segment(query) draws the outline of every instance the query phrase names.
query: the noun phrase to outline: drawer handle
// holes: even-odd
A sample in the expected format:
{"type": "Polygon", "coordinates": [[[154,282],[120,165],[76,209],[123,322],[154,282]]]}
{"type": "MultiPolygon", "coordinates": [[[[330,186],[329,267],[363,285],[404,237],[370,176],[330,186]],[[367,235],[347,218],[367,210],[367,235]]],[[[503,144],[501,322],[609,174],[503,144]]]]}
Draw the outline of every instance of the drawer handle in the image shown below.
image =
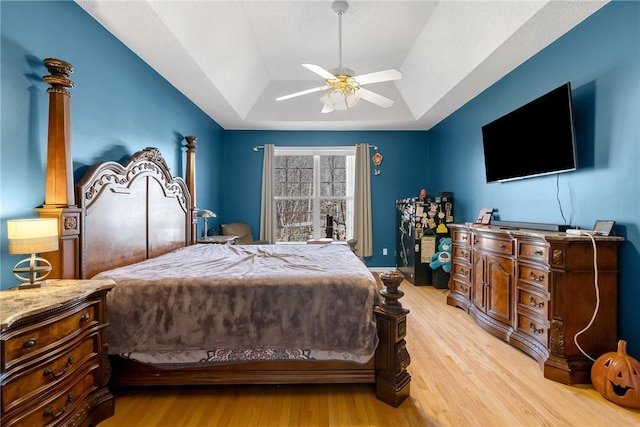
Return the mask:
{"type": "Polygon", "coordinates": [[[54,370],[50,368],[46,368],[43,373],[44,376],[52,376],[53,378],[57,378],[65,374],[68,369],[73,365],[74,360],[73,356],[70,356],[67,361],[67,363],[62,369],[57,372],[54,370]]]}
{"type": "Polygon", "coordinates": [[[530,279],[537,282],[540,282],[544,280],[544,275],[536,276],[533,272],[530,272],[530,279]]]}
{"type": "Polygon", "coordinates": [[[467,236],[465,235],[466,236],[461,236],[461,240],[464,241],[468,240],[467,239],[467,236]]]}
{"type": "Polygon", "coordinates": [[[532,297],[530,297],[529,301],[531,306],[538,307],[536,308],[540,308],[544,307],[544,301],[538,302],[532,297]]]}
{"type": "Polygon", "coordinates": [[[540,255],[541,257],[544,253],[544,251],[539,249],[536,249],[534,252],[535,255],[540,255]]]}
{"type": "Polygon", "coordinates": [[[535,329],[535,324],[532,322],[531,321],[529,327],[534,333],[538,334],[542,334],[544,332],[544,328],[535,329]]]}
{"type": "Polygon", "coordinates": [[[88,313],[86,313],[81,316],[80,321],[81,324],[84,323],[88,322],[90,319],[90,314],[88,313]]]}
{"type": "Polygon", "coordinates": [[[470,271],[462,268],[461,267],[460,271],[463,275],[467,275],[469,272],[470,271]]]}
{"type": "Polygon", "coordinates": [[[500,244],[499,247],[500,249],[504,249],[507,247],[503,244],[500,244]]]}
{"type": "Polygon", "coordinates": [[[36,342],[37,342],[35,338],[31,338],[22,344],[24,349],[29,349],[33,348],[36,344],[36,342]]]}
{"type": "Polygon", "coordinates": [[[461,251],[460,253],[462,257],[466,257],[465,258],[469,256],[469,253],[466,251],[461,251]]]}
{"type": "Polygon", "coordinates": [[[52,419],[56,419],[63,415],[73,402],[74,395],[73,392],[70,392],[67,399],[65,406],[58,411],[50,407],[46,409],[43,413],[44,418],[45,417],[51,417],[52,419]]]}

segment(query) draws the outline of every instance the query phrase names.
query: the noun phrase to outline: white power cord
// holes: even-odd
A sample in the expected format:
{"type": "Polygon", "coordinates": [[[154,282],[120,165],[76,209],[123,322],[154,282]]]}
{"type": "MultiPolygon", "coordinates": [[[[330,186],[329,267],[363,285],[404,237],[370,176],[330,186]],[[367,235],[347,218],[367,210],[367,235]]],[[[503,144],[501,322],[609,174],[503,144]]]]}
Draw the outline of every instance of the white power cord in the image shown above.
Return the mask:
{"type": "MultiPolygon", "coordinates": [[[[594,285],[596,294],[596,302],[593,314],[589,322],[586,327],[577,332],[574,336],[574,342],[577,347],[582,353],[586,357],[593,362],[596,361],[586,353],[579,344],[577,340],[578,336],[588,330],[594,322],[598,312],[600,303],[600,295],[598,281],[597,253],[596,241],[592,233],[585,232],[584,230],[579,230],[581,235],[586,235],[591,239],[593,248],[594,281],[594,285]]],[[[575,234],[573,233],[566,233],[569,234],[575,234]]]]}

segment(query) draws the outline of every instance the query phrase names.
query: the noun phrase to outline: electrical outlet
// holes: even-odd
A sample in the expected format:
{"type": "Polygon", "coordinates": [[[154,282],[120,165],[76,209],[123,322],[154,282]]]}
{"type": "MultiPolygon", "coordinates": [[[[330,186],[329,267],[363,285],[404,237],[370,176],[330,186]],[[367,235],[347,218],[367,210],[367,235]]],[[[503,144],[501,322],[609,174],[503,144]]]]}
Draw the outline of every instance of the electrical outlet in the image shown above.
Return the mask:
{"type": "Polygon", "coordinates": [[[386,256],[388,252],[387,253],[387,248],[383,248],[382,252],[383,253],[381,254],[386,256]]]}

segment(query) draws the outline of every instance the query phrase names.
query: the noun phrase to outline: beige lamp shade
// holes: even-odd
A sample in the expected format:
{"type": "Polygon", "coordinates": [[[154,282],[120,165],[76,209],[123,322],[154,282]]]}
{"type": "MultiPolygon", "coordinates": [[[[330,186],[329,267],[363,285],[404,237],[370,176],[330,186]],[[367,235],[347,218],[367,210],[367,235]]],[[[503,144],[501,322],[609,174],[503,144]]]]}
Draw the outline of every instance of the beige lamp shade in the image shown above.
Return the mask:
{"type": "Polygon", "coordinates": [[[29,219],[7,220],[8,250],[10,254],[31,254],[49,252],[58,250],[58,222],[56,218],[39,218],[35,219],[29,219]]]}

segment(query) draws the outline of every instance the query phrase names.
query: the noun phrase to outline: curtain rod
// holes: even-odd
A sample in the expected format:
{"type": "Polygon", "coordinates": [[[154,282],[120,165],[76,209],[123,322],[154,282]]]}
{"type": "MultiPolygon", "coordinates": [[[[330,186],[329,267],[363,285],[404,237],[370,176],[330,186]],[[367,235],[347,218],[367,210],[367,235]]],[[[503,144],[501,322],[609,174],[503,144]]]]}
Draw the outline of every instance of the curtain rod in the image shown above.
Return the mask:
{"type": "MultiPolygon", "coordinates": [[[[262,145],[258,145],[260,146],[254,146],[252,149],[252,151],[256,152],[260,149],[264,149],[264,146],[262,145]]],[[[376,145],[372,145],[371,147],[370,145],[370,149],[378,150],[378,147],[376,145]]]]}

